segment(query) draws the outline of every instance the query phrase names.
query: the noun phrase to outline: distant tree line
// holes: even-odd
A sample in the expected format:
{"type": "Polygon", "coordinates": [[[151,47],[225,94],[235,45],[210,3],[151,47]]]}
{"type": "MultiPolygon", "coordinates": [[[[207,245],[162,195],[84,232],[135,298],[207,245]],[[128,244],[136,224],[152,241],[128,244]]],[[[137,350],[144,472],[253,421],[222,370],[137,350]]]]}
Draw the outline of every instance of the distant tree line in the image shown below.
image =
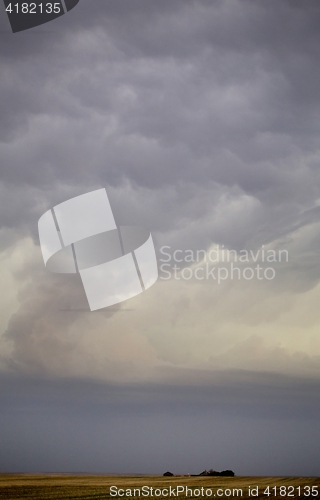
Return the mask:
{"type": "MultiPolygon", "coordinates": [[[[218,476],[231,477],[235,476],[235,473],[231,470],[224,470],[220,472],[210,469],[209,471],[205,470],[199,474],[194,474],[190,476],[218,476]]],[[[164,473],[163,476],[174,476],[174,474],[168,471],[164,473]]]]}
{"type": "Polygon", "coordinates": [[[201,476],[220,476],[231,477],[235,476],[235,473],[231,470],[224,470],[220,472],[210,469],[209,471],[205,470],[198,475],[201,476]]]}

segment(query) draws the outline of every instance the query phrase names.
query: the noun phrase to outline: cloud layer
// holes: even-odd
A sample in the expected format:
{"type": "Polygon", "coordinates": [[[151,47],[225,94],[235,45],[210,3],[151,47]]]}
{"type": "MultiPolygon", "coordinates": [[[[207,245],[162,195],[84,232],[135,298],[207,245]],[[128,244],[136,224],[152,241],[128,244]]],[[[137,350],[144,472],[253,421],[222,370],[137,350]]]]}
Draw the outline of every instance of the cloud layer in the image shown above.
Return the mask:
{"type": "Polygon", "coordinates": [[[181,384],[187,374],[188,383],[207,384],[207,373],[251,371],[254,378],[266,373],[279,374],[279,387],[270,390],[285,395],[288,389],[281,385],[282,376],[318,381],[320,375],[319,306],[320,181],[319,176],[319,30],[320,6],[316,0],[271,2],[263,0],[225,0],[221,1],[147,0],[82,0],[73,11],[47,25],[12,35],[4,12],[0,13],[1,112],[0,117],[0,247],[1,295],[0,364],[2,372],[41,380],[46,377],[99,381],[103,383],[181,384]],[[145,226],[152,231],[161,265],[161,247],[209,251],[218,245],[227,249],[256,251],[260,248],[287,249],[290,261],[277,263],[275,280],[243,280],[209,281],[160,279],[150,290],[118,307],[95,313],[86,312],[86,299],[77,277],[51,275],[44,270],[39,247],[36,221],[47,209],[69,198],[105,186],[118,224],[145,226]]]}

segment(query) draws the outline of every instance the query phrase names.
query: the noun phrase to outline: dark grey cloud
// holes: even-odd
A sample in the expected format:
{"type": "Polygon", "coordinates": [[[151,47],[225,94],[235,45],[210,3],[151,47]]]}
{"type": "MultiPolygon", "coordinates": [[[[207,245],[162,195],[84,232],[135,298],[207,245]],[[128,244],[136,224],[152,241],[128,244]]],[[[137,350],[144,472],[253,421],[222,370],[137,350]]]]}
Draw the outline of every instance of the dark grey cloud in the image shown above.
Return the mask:
{"type": "MultiPolygon", "coordinates": [[[[68,198],[106,185],[117,219],[121,224],[140,223],[154,231],[158,242],[194,248],[208,247],[213,241],[235,248],[255,247],[275,239],[289,241],[293,230],[311,223],[302,213],[313,209],[319,197],[318,120],[319,94],[318,46],[320,41],[317,27],[320,11],[317,1],[269,3],[262,1],[223,2],[166,0],[162,2],[83,0],[71,13],[43,27],[15,35],[6,32],[8,24],[5,14],[1,16],[2,29],[0,93],[2,97],[1,124],[1,222],[6,232],[1,241],[2,247],[30,233],[37,243],[36,221],[47,208],[68,198]]],[[[318,282],[319,270],[317,255],[318,241],[314,236],[314,241],[294,258],[291,270],[307,288],[318,282]]]]}
{"type": "Polygon", "coordinates": [[[168,468],[178,472],[197,472],[205,468],[234,468],[238,474],[317,474],[318,380],[286,378],[278,373],[280,364],[292,374],[298,365],[318,374],[319,356],[302,351],[304,328],[311,328],[307,342],[318,352],[316,292],[319,281],[319,84],[320,10],[319,1],[233,0],[83,0],[66,16],[28,32],[12,35],[5,13],[0,11],[0,162],[1,266],[10,268],[13,280],[6,279],[1,294],[17,296],[8,324],[3,324],[5,352],[1,354],[2,367],[16,374],[33,374],[34,380],[3,378],[2,436],[3,440],[2,470],[39,470],[77,470],[119,472],[162,472],[168,468]],[[235,249],[256,248],[263,244],[290,249],[290,260],[287,266],[278,266],[279,280],[254,290],[242,285],[217,289],[154,288],[124,322],[118,309],[92,316],[67,310],[87,306],[78,278],[48,275],[43,269],[37,235],[37,219],[49,208],[72,197],[106,186],[117,224],[145,226],[153,232],[157,246],[170,245],[174,248],[207,248],[215,242],[235,249]],[[127,380],[148,369],[158,384],[145,384],[139,374],[140,385],[100,385],[86,379],[127,380]],[[240,372],[211,373],[224,363],[232,366],[238,358],[258,370],[255,374],[240,372]],[[212,371],[182,370],[189,363],[212,371]],[[268,363],[276,374],[259,373],[268,363]],[[279,341],[273,345],[275,317],[279,341]],[[59,376],[81,378],[57,380],[59,376]]]}
{"type": "Polygon", "coordinates": [[[318,381],[275,377],[266,374],[258,376],[246,372],[209,374],[210,386],[193,384],[180,386],[160,385],[107,385],[78,380],[37,380],[6,377],[1,379],[1,398],[3,402],[0,413],[2,450],[0,467],[2,471],[69,471],[121,473],[136,472],[161,473],[168,468],[177,473],[197,473],[207,467],[220,468],[232,468],[237,474],[316,475],[319,457],[316,436],[319,432],[318,414],[319,408],[317,395],[319,388],[318,381]]]}
{"type": "MultiPolygon", "coordinates": [[[[5,227],[21,227],[35,236],[36,220],[47,207],[68,197],[104,185],[117,188],[127,181],[136,196],[125,202],[121,191],[117,205],[127,203],[126,212],[156,231],[174,231],[183,224],[190,226],[189,235],[175,238],[188,246],[192,240],[205,247],[213,240],[240,248],[246,244],[257,245],[287,233],[300,216],[301,208],[310,208],[319,196],[317,148],[318,144],[318,72],[317,55],[319,6],[314,0],[302,6],[299,2],[267,3],[263,1],[223,2],[189,2],[106,1],[93,2],[82,1],[72,13],[44,27],[12,36],[2,33],[1,56],[2,131],[1,174],[4,185],[2,220],[5,227]],[[229,204],[244,193],[260,203],[218,224],[214,223],[218,202],[225,193],[229,204]],[[149,211],[139,210],[140,188],[149,190],[149,211]]],[[[3,14],[2,21],[4,32],[7,20],[3,14]]]]}
{"type": "MultiPolygon", "coordinates": [[[[43,40],[35,51],[32,43],[35,36],[19,35],[21,50],[30,45],[28,57],[7,58],[7,86],[3,90],[9,97],[10,109],[6,123],[6,134],[28,119],[49,114],[57,121],[55,131],[47,124],[49,136],[38,137],[36,156],[28,151],[24,167],[9,159],[5,164],[12,174],[16,170],[29,183],[44,185],[59,179],[65,182],[86,182],[93,177],[100,182],[119,183],[125,176],[132,182],[155,189],[164,184],[192,183],[196,193],[196,186],[216,182],[229,186],[236,185],[266,203],[280,200],[291,189],[300,198],[303,187],[310,197],[309,189],[314,187],[314,173],[306,172],[302,186],[300,179],[292,180],[292,172],[299,177],[299,167],[292,160],[317,147],[317,70],[315,44],[315,19],[320,11],[313,1],[303,8],[286,2],[271,9],[262,2],[242,2],[234,4],[215,2],[166,2],[161,6],[146,2],[122,3],[97,2],[83,2],[71,15],[50,24],[58,31],[37,36],[43,40]],[[117,126],[105,136],[105,128],[113,124],[117,126]],[[282,29],[284,17],[289,20],[286,31],[282,29]],[[83,149],[77,140],[79,136],[86,141],[83,149]],[[91,113],[96,113],[100,119],[94,123],[91,113]],[[81,117],[84,121],[83,127],[77,122],[81,117]]],[[[11,39],[5,36],[4,53],[6,44],[11,46],[11,39]]]]}
{"type": "MultiPolygon", "coordinates": [[[[34,188],[44,205],[65,199],[66,186],[75,194],[100,186],[120,187],[126,181],[137,195],[140,187],[149,190],[155,209],[148,211],[147,225],[155,230],[174,230],[184,221],[195,221],[196,232],[189,238],[207,246],[212,239],[237,247],[257,241],[266,242],[282,234],[295,222],[303,207],[309,208],[319,196],[317,160],[318,136],[317,113],[318,100],[317,39],[316,20],[319,15],[318,3],[312,1],[302,8],[296,3],[273,4],[272,8],[264,2],[177,2],[145,2],[83,2],[69,15],[51,23],[47,31],[42,28],[12,37],[3,33],[2,58],[3,77],[1,93],[5,96],[2,113],[3,137],[1,171],[5,187],[19,191],[10,204],[6,203],[4,225],[27,224],[34,235],[34,188]],[[235,232],[235,217],[221,227],[202,225],[203,217],[214,218],[217,205],[211,200],[220,198],[222,192],[230,192],[230,199],[245,194],[260,202],[260,209],[254,209],[254,220],[249,213],[243,213],[243,227],[235,232]],[[20,189],[23,193],[25,210],[21,210],[20,189]],[[167,190],[172,190],[169,206],[167,190]]],[[[130,209],[134,217],[138,215],[137,204],[131,204],[130,209]]]]}

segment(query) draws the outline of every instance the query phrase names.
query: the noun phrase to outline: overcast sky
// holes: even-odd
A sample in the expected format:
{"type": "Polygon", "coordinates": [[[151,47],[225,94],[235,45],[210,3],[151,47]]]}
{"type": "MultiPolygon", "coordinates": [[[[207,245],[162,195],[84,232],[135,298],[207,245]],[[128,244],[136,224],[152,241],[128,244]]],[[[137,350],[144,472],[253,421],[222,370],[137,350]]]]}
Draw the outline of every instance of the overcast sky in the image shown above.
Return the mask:
{"type": "Polygon", "coordinates": [[[319,334],[320,260],[320,6],[318,0],[83,0],[66,15],[40,27],[12,35],[4,8],[0,5],[0,210],[1,218],[0,241],[0,371],[1,387],[0,432],[1,438],[0,471],[76,471],[162,473],[168,469],[178,473],[197,473],[204,469],[232,469],[238,474],[319,475],[319,438],[320,338],[319,334]],[[86,311],[86,300],[79,276],[51,274],[44,268],[37,231],[38,218],[49,208],[68,199],[101,187],[107,190],[117,224],[143,226],[151,230],[160,262],[162,245],[174,250],[213,250],[221,247],[238,251],[287,250],[289,259],[274,263],[275,279],[205,280],[161,279],[144,293],[120,305],[93,313],[86,311]]]}

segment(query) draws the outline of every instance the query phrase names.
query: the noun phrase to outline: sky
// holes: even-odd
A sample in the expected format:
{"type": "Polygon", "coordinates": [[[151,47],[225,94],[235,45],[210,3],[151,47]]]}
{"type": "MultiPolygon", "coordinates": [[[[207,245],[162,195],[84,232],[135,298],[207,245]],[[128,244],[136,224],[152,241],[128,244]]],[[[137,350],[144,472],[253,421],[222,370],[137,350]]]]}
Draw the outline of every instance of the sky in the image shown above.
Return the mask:
{"type": "Polygon", "coordinates": [[[320,6],[317,0],[81,0],[71,12],[47,24],[13,35],[4,8],[0,6],[0,299],[0,434],[1,438],[0,471],[140,473],[198,473],[205,469],[232,469],[238,475],[319,475],[320,346],[319,325],[320,275],[319,255],[320,233],[320,6]],[[105,187],[118,225],[141,225],[152,232],[160,271],[158,282],[145,292],[118,305],[90,313],[79,276],[48,273],[42,261],[37,222],[44,212],[67,199],[105,187]],[[227,268],[228,276],[220,281],[205,275],[206,266],[227,268]],[[247,280],[243,270],[258,265],[269,274],[247,280]],[[240,278],[230,279],[231,263],[239,267],[240,278]],[[224,262],[222,251],[233,250],[233,262],[224,262]],[[262,258],[262,251],[275,257],[267,261],[262,258]],[[202,259],[188,261],[198,250],[202,259]],[[238,259],[247,251],[250,261],[238,259]],[[171,272],[175,263],[180,268],[175,275],[171,272]],[[210,260],[211,255],[219,255],[219,262],[210,260]]]}

